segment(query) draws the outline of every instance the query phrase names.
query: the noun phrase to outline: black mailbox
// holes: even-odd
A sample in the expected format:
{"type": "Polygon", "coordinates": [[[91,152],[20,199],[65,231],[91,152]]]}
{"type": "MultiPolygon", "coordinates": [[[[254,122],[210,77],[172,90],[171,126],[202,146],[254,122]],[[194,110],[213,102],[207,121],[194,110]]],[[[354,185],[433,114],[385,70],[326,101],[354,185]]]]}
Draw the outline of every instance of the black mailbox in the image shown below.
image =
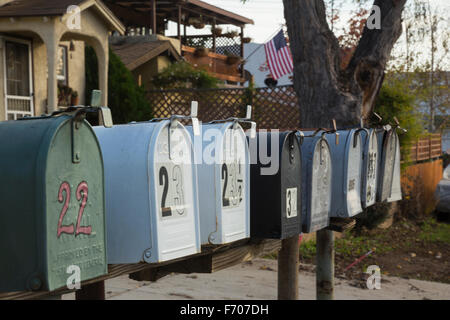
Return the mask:
{"type": "Polygon", "coordinates": [[[251,236],[257,238],[283,239],[300,234],[301,230],[301,152],[300,143],[296,136],[297,131],[285,132],[273,131],[269,132],[259,131],[255,139],[249,139],[251,154],[251,184],[250,193],[251,197],[250,204],[250,228],[251,236]]]}

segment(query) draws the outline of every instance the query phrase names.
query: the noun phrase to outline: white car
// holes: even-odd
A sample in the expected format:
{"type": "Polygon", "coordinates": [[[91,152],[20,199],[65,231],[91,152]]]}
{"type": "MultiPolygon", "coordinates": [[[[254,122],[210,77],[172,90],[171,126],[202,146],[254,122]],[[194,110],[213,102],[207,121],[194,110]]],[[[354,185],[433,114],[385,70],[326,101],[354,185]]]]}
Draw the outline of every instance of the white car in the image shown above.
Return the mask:
{"type": "Polygon", "coordinates": [[[436,210],[439,212],[450,213],[450,165],[445,168],[443,175],[443,178],[439,183],[435,192],[435,195],[438,203],[437,204],[436,210]]]}

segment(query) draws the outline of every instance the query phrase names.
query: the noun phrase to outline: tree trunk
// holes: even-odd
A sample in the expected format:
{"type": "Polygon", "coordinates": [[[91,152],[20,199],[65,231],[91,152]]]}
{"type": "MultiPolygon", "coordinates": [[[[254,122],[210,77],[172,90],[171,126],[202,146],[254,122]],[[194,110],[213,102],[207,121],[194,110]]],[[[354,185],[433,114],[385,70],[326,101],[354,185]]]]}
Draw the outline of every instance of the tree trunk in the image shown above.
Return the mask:
{"type": "Polygon", "coordinates": [[[294,87],[298,97],[300,108],[301,128],[331,127],[331,120],[335,119],[339,128],[353,127],[359,124],[361,118],[367,119],[372,111],[384,78],[384,71],[392,49],[402,31],[401,16],[406,0],[375,0],[374,4],[381,8],[381,29],[370,29],[366,26],[355,52],[349,64],[345,70],[340,69],[340,50],[338,40],[330,29],[326,20],[326,10],[323,0],[283,0],[286,20],[294,63],[294,87]]]}

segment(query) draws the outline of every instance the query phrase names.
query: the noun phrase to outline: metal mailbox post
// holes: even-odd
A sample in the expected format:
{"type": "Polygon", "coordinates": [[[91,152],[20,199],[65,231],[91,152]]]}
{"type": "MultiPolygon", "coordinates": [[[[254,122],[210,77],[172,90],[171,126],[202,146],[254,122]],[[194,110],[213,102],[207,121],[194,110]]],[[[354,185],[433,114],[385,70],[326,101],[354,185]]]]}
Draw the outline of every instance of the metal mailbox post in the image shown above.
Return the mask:
{"type": "Polygon", "coordinates": [[[352,217],[362,212],[361,199],[361,185],[362,149],[361,138],[358,129],[338,131],[340,138],[340,143],[336,145],[336,138],[332,135],[328,135],[327,138],[330,145],[333,168],[332,196],[331,203],[330,217],[338,217],[345,218],[352,217]]]}
{"type": "Polygon", "coordinates": [[[23,119],[19,121],[0,122],[0,178],[0,201],[2,208],[0,215],[0,224],[2,228],[0,235],[0,292],[32,290],[53,291],[73,282],[68,279],[73,275],[81,281],[107,274],[105,220],[104,172],[102,154],[92,127],[84,120],[86,111],[94,111],[94,108],[71,108],[66,112],[56,112],[50,116],[23,119]]]}
{"type": "Polygon", "coordinates": [[[362,207],[366,208],[375,204],[376,202],[377,183],[378,173],[378,160],[379,156],[378,149],[378,141],[376,133],[374,129],[365,129],[360,131],[360,133],[363,145],[362,148],[363,156],[361,190],[361,195],[362,207]]]}
{"type": "Polygon", "coordinates": [[[302,172],[301,176],[302,186],[301,190],[302,198],[302,231],[308,233],[314,232],[325,228],[329,226],[329,213],[331,209],[332,173],[331,151],[325,135],[327,134],[324,130],[311,135],[308,131],[304,133],[304,137],[298,133],[297,137],[304,140],[301,145],[302,165],[302,172]]]}
{"type": "Polygon", "coordinates": [[[251,115],[251,108],[249,108],[246,119],[233,118],[221,121],[215,121],[201,126],[202,133],[196,138],[192,127],[186,127],[194,140],[198,178],[199,192],[200,223],[201,243],[217,245],[232,242],[250,237],[250,155],[246,136],[239,122],[249,122],[251,115]]]}
{"type": "Polygon", "coordinates": [[[395,160],[397,146],[396,139],[396,135],[395,130],[391,128],[391,126],[387,125],[382,129],[378,130],[377,135],[378,141],[379,155],[381,155],[379,158],[379,168],[377,196],[377,201],[382,202],[387,201],[391,194],[394,174],[395,160]]]}
{"type": "MultiPolygon", "coordinates": [[[[133,123],[106,128],[96,127],[94,129],[100,142],[105,161],[108,263],[114,264],[146,262],[155,263],[170,260],[200,252],[199,219],[196,168],[194,164],[193,147],[189,133],[178,120],[187,117],[174,116],[169,119],[156,119],[150,122],[133,123]]],[[[193,111],[192,120],[197,124],[196,111],[193,111]]]]}
{"type": "Polygon", "coordinates": [[[296,131],[284,132],[258,132],[256,140],[253,146],[259,145],[258,150],[263,143],[267,145],[268,154],[272,154],[272,162],[277,161],[279,165],[276,173],[272,175],[266,174],[261,169],[268,165],[262,163],[260,156],[255,157],[255,161],[252,160],[251,169],[251,236],[257,238],[285,239],[297,235],[301,233],[301,201],[302,189],[300,176],[302,168],[301,149],[300,143],[296,136],[296,131]],[[272,135],[274,135],[279,145],[272,145],[272,135]]]}

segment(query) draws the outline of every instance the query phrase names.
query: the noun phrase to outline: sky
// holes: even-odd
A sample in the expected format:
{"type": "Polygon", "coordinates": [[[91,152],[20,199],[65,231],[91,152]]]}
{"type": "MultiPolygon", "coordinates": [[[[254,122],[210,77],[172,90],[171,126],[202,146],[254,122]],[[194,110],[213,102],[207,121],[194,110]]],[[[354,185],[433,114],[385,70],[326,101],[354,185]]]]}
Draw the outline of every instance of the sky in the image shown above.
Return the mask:
{"type": "MultiPolygon", "coordinates": [[[[245,4],[240,1],[242,0],[204,0],[205,2],[233,12],[254,20],[255,24],[246,26],[245,31],[246,36],[252,37],[254,42],[261,43],[269,41],[276,33],[284,22],[284,16],[282,0],[248,0],[245,4]]],[[[450,11],[450,0],[431,0],[433,5],[439,7],[443,13],[447,14],[447,19],[450,28],[450,23],[448,15],[450,11]]],[[[343,21],[347,21],[351,11],[354,6],[348,5],[342,8],[343,21]]],[[[204,30],[199,31],[193,28],[188,29],[189,34],[205,34],[204,30]]],[[[168,33],[176,33],[176,25],[171,25],[168,33]]]]}

